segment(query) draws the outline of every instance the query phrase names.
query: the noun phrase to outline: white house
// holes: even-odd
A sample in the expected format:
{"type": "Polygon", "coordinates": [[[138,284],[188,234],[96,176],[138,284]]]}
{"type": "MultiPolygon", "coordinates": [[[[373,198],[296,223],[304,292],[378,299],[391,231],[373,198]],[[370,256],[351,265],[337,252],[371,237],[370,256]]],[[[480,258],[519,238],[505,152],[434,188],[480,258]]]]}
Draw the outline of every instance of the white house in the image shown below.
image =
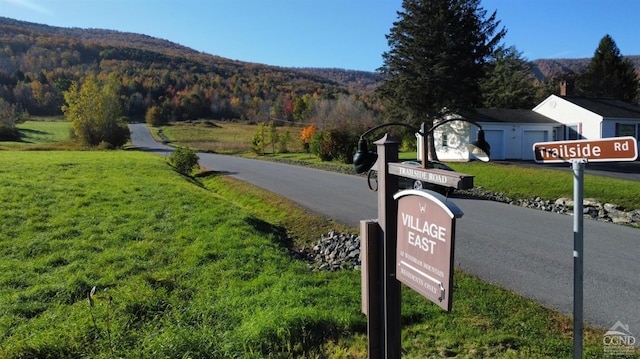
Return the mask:
{"type": "MultiPolygon", "coordinates": [[[[539,142],[586,139],[590,140],[614,137],[631,136],[640,139],[640,107],[617,100],[566,96],[566,86],[561,89],[561,96],[551,95],[532,110],[496,109],[478,109],[461,113],[460,116],[476,122],[481,125],[485,133],[485,139],[491,146],[491,160],[533,160],[532,144],[539,142]]],[[[466,122],[457,121],[438,127],[433,131],[438,158],[443,161],[466,161],[470,160],[466,145],[476,139],[478,128],[466,122]]]]}
{"type": "Polygon", "coordinates": [[[587,98],[551,95],[532,110],[551,119],[558,123],[554,140],[595,139],[628,136],[639,138],[640,124],[640,107],[616,100],[608,99],[587,98]]]}
{"type": "MultiPolygon", "coordinates": [[[[519,159],[534,160],[532,148],[534,143],[552,140],[554,129],[559,123],[549,118],[529,110],[507,109],[477,109],[459,114],[464,118],[474,121],[481,125],[484,131],[486,140],[491,146],[491,160],[519,159]]],[[[440,161],[469,161],[469,156],[466,145],[476,139],[478,128],[466,122],[458,121],[437,128],[434,132],[437,154],[440,161]]]]}

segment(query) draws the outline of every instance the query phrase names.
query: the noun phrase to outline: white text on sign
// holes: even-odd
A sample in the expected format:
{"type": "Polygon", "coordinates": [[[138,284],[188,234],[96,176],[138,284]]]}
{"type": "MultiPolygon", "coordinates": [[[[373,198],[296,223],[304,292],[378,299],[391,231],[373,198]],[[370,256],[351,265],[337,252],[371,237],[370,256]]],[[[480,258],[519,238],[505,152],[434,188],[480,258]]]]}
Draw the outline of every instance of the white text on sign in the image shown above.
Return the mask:
{"type": "Polygon", "coordinates": [[[623,161],[634,161],[637,157],[637,140],[632,137],[618,137],[595,140],[554,141],[534,144],[533,149],[536,162],[550,163],[557,162],[566,162],[572,160],[583,159],[594,162],[623,161]]]}
{"type": "Polygon", "coordinates": [[[427,220],[420,222],[420,218],[415,217],[409,214],[402,213],[402,224],[412,230],[407,231],[407,240],[409,244],[420,249],[429,254],[433,254],[437,241],[446,242],[446,228],[433,223],[430,224],[427,220]]]}

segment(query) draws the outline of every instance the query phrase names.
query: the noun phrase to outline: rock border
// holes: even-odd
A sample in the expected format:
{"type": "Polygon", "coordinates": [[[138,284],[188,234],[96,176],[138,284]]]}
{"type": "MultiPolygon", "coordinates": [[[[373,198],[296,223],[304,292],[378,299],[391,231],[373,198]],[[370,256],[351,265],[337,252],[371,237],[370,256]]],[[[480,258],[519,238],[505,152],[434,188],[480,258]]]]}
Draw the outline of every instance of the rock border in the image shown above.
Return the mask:
{"type": "MultiPolygon", "coordinates": [[[[311,263],[307,266],[314,271],[335,271],[345,269],[360,269],[360,238],[358,234],[342,233],[333,230],[327,234],[323,234],[313,247],[308,250],[304,249],[299,253],[311,263]]],[[[475,187],[470,190],[456,191],[457,195],[469,196],[530,208],[568,215],[573,215],[573,200],[568,198],[560,198],[555,201],[544,200],[539,197],[514,200],[501,193],[486,191],[481,187],[475,187]]],[[[583,202],[583,217],[595,220],[640,228],[640,209],[625,212],[619,205],[608,203],[602,203],[596,199],[586,198],[583,202]]]]}

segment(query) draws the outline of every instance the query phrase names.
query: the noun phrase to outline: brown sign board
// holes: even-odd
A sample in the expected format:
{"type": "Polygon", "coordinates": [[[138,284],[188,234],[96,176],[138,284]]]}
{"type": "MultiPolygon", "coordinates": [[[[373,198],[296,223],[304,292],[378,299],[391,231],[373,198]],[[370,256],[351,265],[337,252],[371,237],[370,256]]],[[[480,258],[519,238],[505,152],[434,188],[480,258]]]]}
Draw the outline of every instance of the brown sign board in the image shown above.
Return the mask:
{"type": "Polygon", "coordinates": [[[473,182],[474,176],[446,170],[429,168],[425,169],[414,165],[398,163],[388,163],[388,173],[399,176],[414,179],[447,187],[458,189],[468,189],[473,188],[473,182]]]}
{"type": "Polygon", "coordinates": [[[590,162],[634,161],[638,158],[637,141],[634,137],[616,137],[597,140],[556,141],[535,143],[533,147],[535,161],[539,163],[552,163],[567,162],[573,160],[584,159],[590,162]]]}
{"type": "Polygon", "coordinates": [[[397,231],[396,278],[445,310],[450,311],[452,303],[453,275],[455,231],[455,220],[463,215],[462,211],[452,202],[447,200],[444,196],[428,190],[406,190],[397,193],[394,197],[398,202],[397,231]]]}

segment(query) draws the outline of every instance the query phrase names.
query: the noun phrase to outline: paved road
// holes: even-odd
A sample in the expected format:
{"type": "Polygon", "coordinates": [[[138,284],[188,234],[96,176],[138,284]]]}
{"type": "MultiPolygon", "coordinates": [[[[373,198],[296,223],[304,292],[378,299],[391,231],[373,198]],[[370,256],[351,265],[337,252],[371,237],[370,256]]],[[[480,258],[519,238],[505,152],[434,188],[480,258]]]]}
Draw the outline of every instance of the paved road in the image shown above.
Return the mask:
{"type": "MultiPolygon", "coordinates": [[[[573,292],[573,217],[487,201],[454,197],[453,200],[465,214],[457,223],[455,262],[457,266],[489,282],[519,293],[566,314],[572,314],[573,292]]],[[[629,325],[631,333],[640,339],[640,230],[585,219],[584,226],[585,255],[584,260],[585,321],[608,329],[618,321],[629,325]]],[[[377,195],[369,190],[364,178],[263,161],[200,153],[201,166],[221,172],[292,199],[310,210],[350,225],[357,225],[360,219],[377,218],[377,195]]],[[[170,148],[153,142],[144,125],[131,125],[133,144],[142,149],[166,155],[170,148]]]]}

